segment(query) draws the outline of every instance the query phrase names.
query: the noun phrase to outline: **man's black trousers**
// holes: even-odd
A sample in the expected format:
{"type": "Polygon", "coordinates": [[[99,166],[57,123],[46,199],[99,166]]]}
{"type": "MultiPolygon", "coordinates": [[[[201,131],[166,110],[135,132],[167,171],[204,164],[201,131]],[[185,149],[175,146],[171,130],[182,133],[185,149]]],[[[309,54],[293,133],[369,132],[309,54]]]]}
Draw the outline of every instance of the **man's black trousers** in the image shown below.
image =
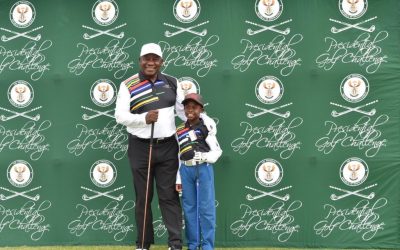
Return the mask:
{"type": "MultiPolygon", "coordinates": [[[[154,180],[156,185],[160,208],[164,223],[168,231],[169,236],[168,241],[168,246],[182,246],[181,234],[182,226],[182,215],[178,192],[175,189],[176,175],[179,167],[178,154],[178,145],[175,136],[162,140],[153,139],[153,142],[150,177],[149,182],[149,190],[147,208],[145,237],[144,246],[147,247],[154,242],[153,218],[151,207],[151,203],[153,196],[153,192],[154,180]]],[[[135,213],[137,232],[137,245],[141,246],[145,204],[146,188],[150,140],[138,138],[130,135],[129,140],[128,155],[133,175],[134,186],[136,198],[135,213]]]]}

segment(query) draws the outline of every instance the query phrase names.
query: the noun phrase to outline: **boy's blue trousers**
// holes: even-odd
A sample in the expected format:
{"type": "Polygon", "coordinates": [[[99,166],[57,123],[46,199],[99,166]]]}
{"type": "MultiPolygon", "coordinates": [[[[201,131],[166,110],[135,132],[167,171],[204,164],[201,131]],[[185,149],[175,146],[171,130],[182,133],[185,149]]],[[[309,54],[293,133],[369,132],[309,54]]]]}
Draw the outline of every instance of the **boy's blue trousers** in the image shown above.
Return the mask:
{"type": "Polygon", "coordinates": [[[199,246],[204,250],[214,250],[215,234],[216,216],[213,166],[208,163],[203,163],[195,166],[187,166],[182,164],[180,168],[180,172],[182,184],[182,206],[184,211],[186,239],[188,243],[188,248],[191,250],[199,246]]]}

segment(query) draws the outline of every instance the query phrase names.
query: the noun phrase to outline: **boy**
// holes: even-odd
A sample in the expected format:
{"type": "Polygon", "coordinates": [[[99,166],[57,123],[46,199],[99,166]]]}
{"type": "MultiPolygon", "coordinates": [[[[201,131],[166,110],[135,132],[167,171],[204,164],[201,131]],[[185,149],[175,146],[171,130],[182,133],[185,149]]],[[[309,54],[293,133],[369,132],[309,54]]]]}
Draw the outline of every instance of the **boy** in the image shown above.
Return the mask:
{"type": "Polygon", "coordinates": [[[216,214],[215,207],[214,176],[212,163],[215,163],[222,153],[221,149],[214,133],[210,133],[199,115],[205,110],[201,95],[192,93],[185,96],[183,102],[185,115],[188,121],[177,128],[177,133],[180,149],[180,155],[181,165],[178,172],[176,189],[178,192],[182,191],[182,200],[185,219],[185,229],[188,246],[190,250],[200,247],[205,250],[214,250],[216,214]]]}

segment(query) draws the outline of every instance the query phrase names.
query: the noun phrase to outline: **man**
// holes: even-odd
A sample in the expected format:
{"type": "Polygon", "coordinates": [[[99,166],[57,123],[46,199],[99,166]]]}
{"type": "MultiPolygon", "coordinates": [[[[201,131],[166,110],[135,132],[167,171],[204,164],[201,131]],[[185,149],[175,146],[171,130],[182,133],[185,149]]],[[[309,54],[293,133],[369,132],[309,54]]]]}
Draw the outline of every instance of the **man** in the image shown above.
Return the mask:
{"type": "MultiPolygon", "coordinates": [[[[176,95],[177,83],[175,78],[160,73],[160,69],[163,63],[161,47],[156,44],[150,43],[142,46],[139,62],[141,71],[121,83],[116,104],[115,116],[117,122],[126,126],[129,133],[129,139],[128,156],[132,170],[136,199],[135,215],[137,228],[137,249],[149,249],[154,242],[154,237],[152,221],[151,203],[153,195],[153,183],[155,179],[162,217],[169,234],[168,241],[169,249],[182,249],[181,231],[182,227],[182,215],[178,192],[175,189],[175,182],[179,164],[178,155],[178,145],[175,135],[176,130],[174,108],[183,121],[185,119],[183,107],[176,95]],[[149,158],[149,147],[152,123],[154,126],[154,131],[147,204],[144,242],[142,242],[143,230],[144,212],[146,197],[147,173],[149,158]]],[[[215,124],[208,116],[202,116],[208,128],[216,133],[215,124]]]]}

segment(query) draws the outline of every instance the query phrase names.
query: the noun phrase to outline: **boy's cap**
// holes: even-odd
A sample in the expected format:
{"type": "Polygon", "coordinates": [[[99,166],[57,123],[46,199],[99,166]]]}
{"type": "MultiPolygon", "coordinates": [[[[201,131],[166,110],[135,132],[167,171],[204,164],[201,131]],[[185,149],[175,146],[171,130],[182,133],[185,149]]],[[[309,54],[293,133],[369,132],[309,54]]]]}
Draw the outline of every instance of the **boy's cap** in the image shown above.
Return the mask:
{"type": "Polygon", "coordinates": [[[158,44],[152,43],[147,43],[149,44],[144,44],[141,49],[140,56],[143,56],[149,54],[155,54],[161,57],[162,59],[162,53],[161,48],[158,44]]]}
{"type": "Polygon", "coordinates": [[[183,106],[184,105],[189,101],[193,101],[200,105],[202,107],[204,107],[203,102],[202,96],[196,93],[190,93],[188,94],[187,94],[182,102],[183,106]]]}

